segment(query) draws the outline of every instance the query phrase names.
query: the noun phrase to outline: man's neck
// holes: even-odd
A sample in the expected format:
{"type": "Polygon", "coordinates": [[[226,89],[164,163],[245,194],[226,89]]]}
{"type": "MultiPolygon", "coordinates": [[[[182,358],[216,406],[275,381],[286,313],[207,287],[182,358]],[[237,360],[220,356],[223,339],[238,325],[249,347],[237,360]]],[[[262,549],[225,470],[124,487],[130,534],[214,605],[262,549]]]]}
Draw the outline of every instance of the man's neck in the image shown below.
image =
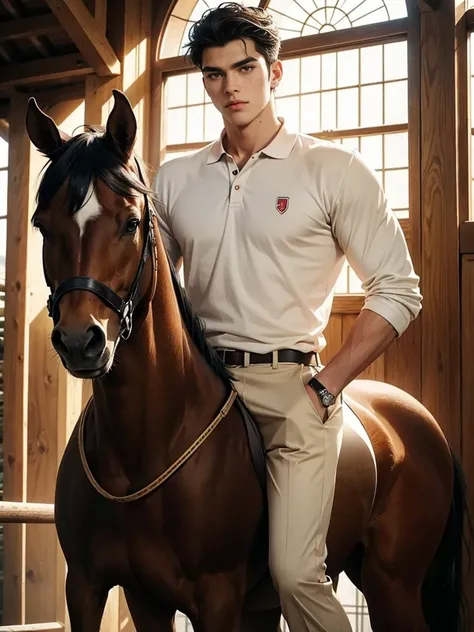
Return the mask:
{"type": "Polygon", "coordinates": [[[270,105],[253,121],[247,127],[237,127],[225,125],[226,133],[223,140],[224,150],[233,157],[240,169],[252,155],[268,146],[278,133],[282,126],[282,122],[278,119],[274,110],[270,105]]]}

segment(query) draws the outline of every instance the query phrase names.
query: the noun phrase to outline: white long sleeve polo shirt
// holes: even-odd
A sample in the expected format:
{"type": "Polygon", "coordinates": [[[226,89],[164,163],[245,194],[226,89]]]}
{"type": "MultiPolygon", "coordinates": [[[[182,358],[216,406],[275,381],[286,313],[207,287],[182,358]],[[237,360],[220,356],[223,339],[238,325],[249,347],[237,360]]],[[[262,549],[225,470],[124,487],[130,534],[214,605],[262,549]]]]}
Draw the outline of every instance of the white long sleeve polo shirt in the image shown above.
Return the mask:
{"type": "Polygon", "coordinates": [[[282,348],[322,351],[326,343],[323,333],[330,316],[335,284],[346,258],[362,282],[365,298],[363,309],[370,309],[385,318],[400,335],[420,312],[422,299],[419,289],[419,277],[414,271],[404,235],[375,174],[359,153],[327,141],[291,131],[284,125],[267,147],[252,155],[241,171],[223,147],[224,129],[219,139],[193,154],[171,160],[159,168],[154,180],[161,237],[174,263],[178,265],[183,261],[185,287],[199,317],[205,321],[207,339],[214,346],[264,353],[282,348]]]}

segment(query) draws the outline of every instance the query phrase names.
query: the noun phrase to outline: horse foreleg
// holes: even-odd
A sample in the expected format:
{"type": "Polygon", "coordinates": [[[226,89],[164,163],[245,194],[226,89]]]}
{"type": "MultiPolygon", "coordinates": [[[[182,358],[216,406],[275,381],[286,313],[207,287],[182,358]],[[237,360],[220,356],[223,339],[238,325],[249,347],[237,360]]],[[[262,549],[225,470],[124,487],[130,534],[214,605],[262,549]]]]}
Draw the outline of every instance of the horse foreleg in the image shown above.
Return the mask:
{"type": "Polygon", "coordinates": [[[175,627],[174,623],[175,615],[175,610],[158,607],[156,605],[129,591],[124,590],[127,602],[134,625],[137,632],[175,632],[175,627]]]}
{"type": "Polygon", "coordinates": [[[71,626],[71,632],[99,632],[102,618],[107,598],[109,587],[104,585],[95,585],[89,581],[83,569],[68,568],[66,582],[66,596],[67,604],[71,626]]]}
{"type": "Polygon", "coordinates": [[[196,587],[196,592],[200,597],[197,607],[197,616],[189,615],[195,632],[239,632],[244,608],[246,576],[246,565],[232,573],[202,576],[196,587]]]}
{"type": "Polygon", "coordinates": [[[271,610],[263,611],[244,611],[241,624],[240,625],[239,632],[281,632],[281,628],[280,624],[281,618],[281,612],[279,608],[271,610]]]}

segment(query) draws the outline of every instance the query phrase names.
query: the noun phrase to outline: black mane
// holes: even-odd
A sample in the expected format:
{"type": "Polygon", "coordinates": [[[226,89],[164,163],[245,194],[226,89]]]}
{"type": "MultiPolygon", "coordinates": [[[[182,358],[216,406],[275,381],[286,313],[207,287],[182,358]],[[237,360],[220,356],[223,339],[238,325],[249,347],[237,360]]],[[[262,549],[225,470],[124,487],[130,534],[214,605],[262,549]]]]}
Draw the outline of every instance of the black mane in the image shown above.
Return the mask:
{"type": "MultiPolygon", "coordinates": [[[[86,131],[71,138],[51,157],[40,182],[37,195],[37,209],[31,221],[34,225],[37,210],[49,207],[53,198],[63,183],[68,180],[67,201],[71,215],[75,213],[87,202],[86,197],[94,181],[101,180],[112,190],[120,196],[132,196],[146,195],[151,208],[155,213],[153,201],[154,193],[146,182],[146,171],[143,163],[134,153],[134,157],[143,180],[136,174],[131,172],[104,140],[104,128],[87,126],[86,131]]],[[[231,378],[223,362],[204,335],[204,323],[196,314],[172,263],[168,258],[175,294],[184,324],[197,348],[217,376],[223,380],[226,385],[231,386],[231,378]]]]}

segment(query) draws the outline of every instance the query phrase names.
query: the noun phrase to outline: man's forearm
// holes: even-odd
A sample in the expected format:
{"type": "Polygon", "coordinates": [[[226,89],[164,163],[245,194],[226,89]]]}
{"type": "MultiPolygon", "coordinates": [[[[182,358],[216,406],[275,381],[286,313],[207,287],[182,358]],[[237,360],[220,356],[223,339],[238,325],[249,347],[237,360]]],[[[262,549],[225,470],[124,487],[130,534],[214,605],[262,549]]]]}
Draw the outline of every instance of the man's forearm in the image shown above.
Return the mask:
{"type": "Polygon", "coordinates": [[[351,330],[347,339],[340,350],[324,368],[317,377],[331,393],[337,395],[354,379],[382,354],[396,336],[396,331],[388,321],[378,314],[368,309],[361,311],[351,330]]]}

